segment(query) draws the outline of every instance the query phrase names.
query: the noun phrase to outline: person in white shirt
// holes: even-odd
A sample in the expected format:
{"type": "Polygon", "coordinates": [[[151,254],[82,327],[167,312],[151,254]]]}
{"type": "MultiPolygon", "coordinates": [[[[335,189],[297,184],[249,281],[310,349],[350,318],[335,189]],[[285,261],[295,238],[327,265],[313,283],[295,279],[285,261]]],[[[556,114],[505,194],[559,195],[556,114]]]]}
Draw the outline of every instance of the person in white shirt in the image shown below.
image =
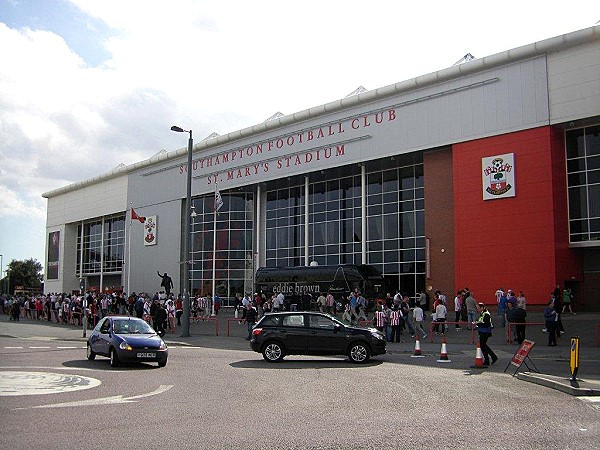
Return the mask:
{"type": "Polygon", "coordinates": [[[462,305],[462,290],[458,290],[456,296],[454,300],[455,322],[457,322],[455,325],[455,329],[458,331],[461,328],[459,324],[461,317],[462,305]]]}
{"type": "MultiPolygon", "coordinates": [[[[283,293],[281,292],[279,292],[276,298],[277,302],[277,307],[276,311],[280,311],[284,310],[284,305],[285,297],[283,293]]],[[[274,304],[274,310],[275,308],[275,302],[274,304]]]]}
{"type": "MultiPolygon", "coordinates": [[[[441,334],[443,335],[445,331],[445,326],[444,322],[446,322],[447,310],[446,306],[440,301],[436,307],[435,311],[436,315],[436,322],[438,322],[442,323],[441,326],[441,334]]],[[[435,333],[439,335],[439,329],[437,323],[435,326],[435,333]]]]}
{"type": "Polygon", "coordinates": [[[176,308],[172,299],[168,299],[166,303],[167,320],[168,322],[169,328],[172,333],[174,333],[174,324],[176,308]]]}
{"type": "Polygon", "coordinates": [[[426,338],[427,337],[427,333],[425,331],[423,327],[424,319],[424,315],[423,310],[420,306],[419,304],[416,304],[414,309],[413,310],[413,317],[415,322],[414,326],[415,330],[415,333],[419,331],[420,331],[422,335],[422,339],[426,338]]]}
{"type": "Polygon", "coordinates": [[[322,293],[318,296],[317,303],[319,307],[320,312],[325,312],[326,310],[326,298],[324,294],[322,293]]]}

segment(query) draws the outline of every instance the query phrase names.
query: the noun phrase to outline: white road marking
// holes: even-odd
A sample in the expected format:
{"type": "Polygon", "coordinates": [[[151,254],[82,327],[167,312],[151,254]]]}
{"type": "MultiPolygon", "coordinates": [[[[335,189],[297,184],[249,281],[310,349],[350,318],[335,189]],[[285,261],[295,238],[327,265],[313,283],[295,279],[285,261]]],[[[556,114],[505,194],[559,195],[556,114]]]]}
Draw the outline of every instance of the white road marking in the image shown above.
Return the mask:
{"type": "Polygon", "coordinates": [[[54,404],[34,406],[27,408],[15,408],[18,409],[30,409],[53,408],[84,406],[92,406],[112,404],[135,403],[138,399],[160,394],[169,390],[174,386],[172,385],[160,385],[155,391],[145,394],[129,397],[124,397],[121,395],[102,398],[54,404]]]}
{"type": "Polygon", "coordinates": [[[102,381],[92,378],[78,375],[62,374],[42,372],[1,371],[0,371],[0,396],[36,395],[69,392],[80,390],[89,389],[100,385],[102,381]]]}
{"type": "Polygon", "coordinates": [[[600,396],[578,396],[577,398],[585,403],[589,403],[593,407],[599,410],[600,410],[600,396]]]}

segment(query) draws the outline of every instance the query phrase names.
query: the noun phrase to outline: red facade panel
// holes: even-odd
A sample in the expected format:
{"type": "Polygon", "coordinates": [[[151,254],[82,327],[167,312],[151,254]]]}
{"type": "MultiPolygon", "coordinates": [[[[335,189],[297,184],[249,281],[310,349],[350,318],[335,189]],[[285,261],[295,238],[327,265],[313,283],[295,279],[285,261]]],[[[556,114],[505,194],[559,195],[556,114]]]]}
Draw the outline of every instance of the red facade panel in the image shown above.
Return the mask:
{"type": "Polygon", "coordinates": [[[500,287],[517,291],[523,290],[530,304],[544,304],[557,283],[563,285],[563,280],[581,276],[581,262],[576,252],[568,248],[566,186],[562,134],[547,127],[453,145],[455,239],[455,284],[457,288],[468,286],[478,300],[495,305],[495,291],[500,287]],[[483,200],[481,158],[513,152],[515,160],[515,197],[483,200]]]}

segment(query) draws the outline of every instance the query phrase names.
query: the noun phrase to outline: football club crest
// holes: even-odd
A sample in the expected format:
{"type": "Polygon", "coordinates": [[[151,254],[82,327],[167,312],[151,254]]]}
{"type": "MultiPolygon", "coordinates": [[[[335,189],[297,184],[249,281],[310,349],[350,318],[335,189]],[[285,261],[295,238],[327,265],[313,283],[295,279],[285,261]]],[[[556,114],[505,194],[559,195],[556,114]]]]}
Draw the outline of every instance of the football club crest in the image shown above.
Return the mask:
{"type": "Polygon", "coordinates": [[[514,159],[514,154],[512,153],[483,158],[482,159],[483,200],[485,200],[515,196],[515,182],[514,159]]]}
{"type": "Polygon", "coordinates": [[[156,245],[157,231],[157,216],[147,216],[144,225],[144,245],[147,246],[152,245],[156,245]]]}

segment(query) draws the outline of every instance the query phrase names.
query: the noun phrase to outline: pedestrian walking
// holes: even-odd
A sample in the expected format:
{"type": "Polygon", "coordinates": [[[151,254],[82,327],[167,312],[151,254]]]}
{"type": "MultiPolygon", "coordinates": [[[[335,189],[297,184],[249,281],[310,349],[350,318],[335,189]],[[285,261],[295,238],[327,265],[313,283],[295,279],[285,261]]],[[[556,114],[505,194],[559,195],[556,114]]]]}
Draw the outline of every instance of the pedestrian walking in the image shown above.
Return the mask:
{"type": "Polygon", "coordinates": [[[425,331],[423,326],[424,320],[424,312],[420,305],[421,304],[416,304],[414,309],[413,310],[413,317],[415,320],[415,332],[420,331],[422,335],[422,339],[425,339],[427,337],[427,333],[425,331]]]}
{"type": "Polygon", "coordinates": [[[255,325],[258,313],[256,308],[251,304],[253,303],[248,303],[246,310],[246,314],[244,320],[247,325],[248,334],[245,340],[250,340],[252,335],[252,329],[255,325]]]}
{"type": "Polygon", "coordinates": [[[557,346],[558,322],[558,315],[555,309],[554,304],[554,298],[548,302],[548,304],[544,311],[545,322],[548,335],[548,346],[557,346]]]}
{"type": "Polygon", "coordinates": [[[491,315],[485,306],[485,304],[481,302],[477,304],[477,312],[479,313],[479,317],[476,323],[477,329],[478,329],[480,346],[484,359],[484,366],[490,366],[490,356],[492,360],[491,363],[493,364],[499,359],[488,345],[487,342],[492,335],[492,326],[491,315]]]}

